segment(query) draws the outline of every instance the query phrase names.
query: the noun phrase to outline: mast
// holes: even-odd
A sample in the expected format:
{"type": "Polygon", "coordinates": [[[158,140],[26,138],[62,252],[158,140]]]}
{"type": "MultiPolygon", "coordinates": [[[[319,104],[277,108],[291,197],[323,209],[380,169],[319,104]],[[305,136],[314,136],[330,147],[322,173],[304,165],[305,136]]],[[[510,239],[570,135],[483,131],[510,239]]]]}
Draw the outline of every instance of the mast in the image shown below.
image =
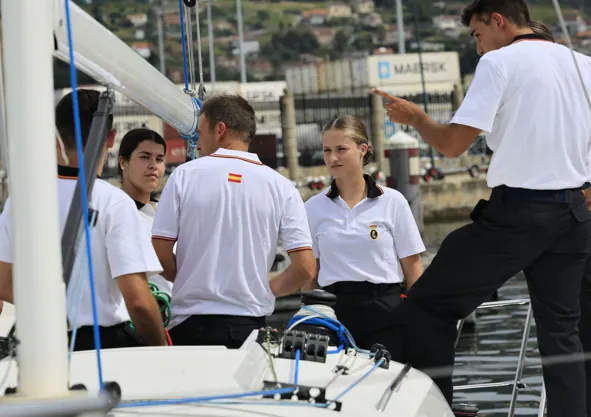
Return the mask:
{"type": "Polygon", "coordinates": [[[25,0],[1,0],[6,102],[10,104],[6,109],[10,169],[13,236],[13,283],[18,329],[19,394],[32,398],[62,397],[68,394],[67,336],[65,290],[62,276],[57,189],[55,134],[53,93],[53,3],[49,1],[25,0]]]}

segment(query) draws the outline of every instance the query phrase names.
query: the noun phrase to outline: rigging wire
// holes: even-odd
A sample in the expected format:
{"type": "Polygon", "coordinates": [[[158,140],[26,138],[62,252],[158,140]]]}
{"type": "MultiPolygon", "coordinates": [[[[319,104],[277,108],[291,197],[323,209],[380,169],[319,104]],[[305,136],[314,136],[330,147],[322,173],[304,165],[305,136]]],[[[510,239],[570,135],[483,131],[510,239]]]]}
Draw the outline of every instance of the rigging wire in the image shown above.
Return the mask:
{"type": "MultiPolygon", "coordinates": [[[[181,38],[183,60],[184,76],[184,82],[185,92],[189,91],[189,82],[187,64],[187,54],[186,37],[185,39],[186,33],[181,33],[181,38]]],[[[185,29],[184,13],[184,9],[183,0],[179,0],[179,10],[180,20],[181,32],[185,29]]]]}
{"type": "Polygon", "coordinates": [[[82,206],[84,229],[86,241],[86,251],[89,279],[93,321],[94,341],[96,353],[99,384],[101,392],[104,391],[104,385],[100,350],[101,346],[100,334],[98,322],[98,316],[94,275],[92,260],[88,203],[88,193],[86,187],[86,183],[82,139],[79,104],[77,88],[78,88],[75,60],[74,46],[70,10],[70,0],[64,0],[65,8],[66,25],[68,41],[70,68],[70,74],[72,93],[76,145],[79,168],[80,197],[82,206]]]}
{"type": "Polygon", "coordinates": [[[199,77],[199,83],[198,96],[200,100],[204,100],[206,94],[204,85],[203,80],[203,70],[202,49],[200,31],[199,6],[199,0],[197,0],[195,8],[196,21],[198,50],[198,55],[199,77]]]}
{"type": "Polygon", "coordinates": [[[560,4],[559,4],[558,0],[552,0],[563,34],[566,39],[567,45],[570,50],[581,85],[585,94],[586,99],[588,106],[591,112],[591,100],[578,64],[572,42],[566,26],[566,23],[563,16],[560,4]]]}

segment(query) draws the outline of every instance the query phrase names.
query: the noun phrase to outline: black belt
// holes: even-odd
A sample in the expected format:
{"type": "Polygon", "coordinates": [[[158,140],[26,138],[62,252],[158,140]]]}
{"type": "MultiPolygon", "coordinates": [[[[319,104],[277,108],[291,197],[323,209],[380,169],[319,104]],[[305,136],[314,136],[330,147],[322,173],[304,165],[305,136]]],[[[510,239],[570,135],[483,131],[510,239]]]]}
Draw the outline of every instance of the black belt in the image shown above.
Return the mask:
{"type": "Polygon", "coordinates": [[[512,200],[535,201],[550,202],[569,203],[581,198],[583,194],[582,191],[589,187],[590,183],[585,183],[582,187],[573,189],[555,190],[538,190],[510,187],[503,185],[493,188],[491,195],[491,199],[496,198],[500,198],[503,200],[512,200]]]}
{"type": "Polygon", "coordinates": [[[339,295],[371,294],[379,295],[380,294],[386,293],[394,289],[403,289],[402,283],[373,283],[366,281],[359,282],[353,281],[340,281],[322,288],[326,291],[338,296],[339,295]]]}

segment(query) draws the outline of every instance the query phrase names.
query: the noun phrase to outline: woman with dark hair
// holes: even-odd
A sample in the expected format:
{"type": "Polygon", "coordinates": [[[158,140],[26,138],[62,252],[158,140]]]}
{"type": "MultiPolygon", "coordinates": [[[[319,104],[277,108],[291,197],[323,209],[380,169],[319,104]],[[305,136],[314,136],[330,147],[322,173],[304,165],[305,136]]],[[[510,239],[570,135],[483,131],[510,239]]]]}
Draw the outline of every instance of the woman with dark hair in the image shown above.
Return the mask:
{"type": "MultiPolygon", "coordinates": [[[[121,141],[118,154],[118,168],[122,184],[122,188],[135,202],[146,228],[147,232],[151,234],[151,229],[157,203],[152,197],[152,193],[157,189],[164,174],[165,168],[166,142],[159,133],[146,128],[139,128],[128,131],[121,141]]],[[[156,285],[160,291],[170,294],[173,284],[159,275],[150,278],[151,283],[156,285]]]]}

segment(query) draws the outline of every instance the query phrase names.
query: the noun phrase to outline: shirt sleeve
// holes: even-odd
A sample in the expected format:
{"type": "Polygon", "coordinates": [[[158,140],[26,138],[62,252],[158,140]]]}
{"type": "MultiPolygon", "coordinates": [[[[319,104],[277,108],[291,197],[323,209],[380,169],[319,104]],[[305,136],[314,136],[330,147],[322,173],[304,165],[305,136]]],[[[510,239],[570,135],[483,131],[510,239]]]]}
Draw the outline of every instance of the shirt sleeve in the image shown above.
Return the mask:
{"type": "Polygon", "coordinates": [[[502,102],[506,87],[506,83],[505,79],[496,65],[484,56],[479,62],[476,69],[474,78],[460,107],[456,112],[450,123],[463,125],[473,127],[481,130],[489,134],[492,130],[495,119],[502,102]]]}
{"type": "Polygon", "coordinates": [[[314,255],[316,259],[320,258],[320,254],[317,235],[314,225],[313,220],[314,213],[313,212],[313,207],[309,202],[305,204],[306,213],[307,215],[312,242],[312,248],[314,255]]]}
{"type": "Polygon", "coordinates": [[[180,196],[178,180],[178,171],[174,171],[170,176],[162,192],[152,227],[152,237],[168,240],[177,240],[180,227],[180,196]]]}
{"type": "Polygon", "coordinates": [[[10,196],[6,201],[3,212],[0,216],[0,261],[7,263],[13,263],[13,256],[12,233],[12,226],[10,196]]]}
{"type": "Polygon", "coordinates": [[[151,242],[150,234],[143,223],[136,206],[131,198],[123,198],[104,213],[98,213],[105,216],[105,243],[109,265],[111,272],[112,278],[134,273],[145,273],[149,277],[161,273],[162,268],[151,242]]]}
{"type": "Polygon", "coordinates": [[[312,250],[312,240],[305,207],[302,199],[298,191],[293,187],[285,204],[284,212],[280,223],[279,236],[282,246],[288,253],[303,250],[312,250]]]}
{"type": "Polygon", "coordinates": [[[394,243],[399,259],[401,259],[424,252],[426,249],[423,242],[416,222],[409,205],[405,198],[401,196],[401,198],[396,200],[394,215],[394,243]]]}

